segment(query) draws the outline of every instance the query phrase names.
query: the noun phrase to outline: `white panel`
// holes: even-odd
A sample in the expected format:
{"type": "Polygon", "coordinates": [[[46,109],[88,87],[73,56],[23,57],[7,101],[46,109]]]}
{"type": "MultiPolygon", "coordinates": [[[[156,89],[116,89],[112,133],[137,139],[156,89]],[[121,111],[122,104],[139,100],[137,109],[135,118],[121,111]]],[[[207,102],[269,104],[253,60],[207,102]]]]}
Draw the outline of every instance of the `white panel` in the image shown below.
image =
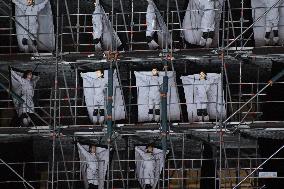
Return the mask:
{"type": "MultiPolygon", "coordinates": [[[[253,28],[254,33],[255,45],[257,47],[266,45],[265,44],[265,39],[264,41],[265,32],[265,28],[266,22],[265,20],[266,16],[264,16],[257,22],[256,22],[253,28]]],[[[265,1],[268,1],[266,0],[251,0],[252,12],[252,16],[254,21],[255,21],[264,14],[266,10],[266,6],[265,1]]],[[[283,20],[284,12],[284,3],[283,1],[281,5],[279,8],[279,35],[280,41],[279,39],[279,44],[283,45],[284,33],[284,18],[283,20]]]]}
{"type": "Polygon", "coordinates": [[[80,165],[82,173],[83,181],[84,181],[85,189],[88,189],[88,184],[94,182],[98,182],[99,189],[104,189],[104,183],[106,174],[108,169],[109,159],[109,153],[108,149],[99,147],[96,147],[96,157],[90,153],[89,152],[89,146],[87,145],[82,145],[78,143],[77,142],[79,156],[80,160],[80,165]],[[93,177],[88,176],[87,172],[91,168],[100,170],[99,171],[94,173],[98,173],[98,175],[94,174],[93,177]]]}
{"type": "MultiPolygon", "coordinates": [[[[113,91],[114,95],[115,95],[113,104],[113,120],[118,120],[125,119],[125,105],[123,97],[121,88],[118,86],[120,86],[116,70],[114,70],[113,79],[114,80],[113,87],[113,91]]],[[[91,78],[90,80],[83,78],[84,95],[89,117],[92,121],[93,120],[94,100],[96,97],[94,93],[94,85],[93,80],[94,82],[97,77],[95,73],[96,72],[90,72],[86,73],[81,73],[81,75],[91,78]]],[[[107,83],[108,79],[108,70],[104,70],[104,82],[107,83]]],[[[107,92],[107,88],[106,87],[106,92],[107,92]]],[[[107,94],[106,93],[106,98],[107,96],[107,94]]]]}
{"type": "MultiPolygon", "coordinates": [[[[143,80],[138,77],[137,78],[137,74],[143,75],[147,78],[151,78],[152,74],[152,72],[147,71],[149,72],[135,72],[136,78],[137,93],[138,109],[138,121],[140,122],[147,121],[151,121],[151,118],[150,118],[148,113],[149,109],[149,82],[143,80]]],[[[169,78],[168,82],[169,86],[168,95],[168,119],[173,120],[180,120],[180,112],[181,114],[180,108],[176,84],[175,81],[175,73],[171,71],[168,71],[167,74],[169,78]]],[[[161,81],[162,81],[162,77],[166,74],[163,72],[159,72],[159,77],[161,77],[161,81]]]]}
{"type": "Polygon", "coordinates": [[[145,181],[146,179],[150,179],[152,184],[152,188],[156,188],[160,175],[161,171],[163,170],[164,166],[163,150],[156,148],[153,149],[153,154],[151,155],[147,154],[146,151],[146,146],[136,146],[135,149],[135,157],[136,173],[139,182],[143,189],[145,188],[145,181]],[[152,163],[153,165],[152,169],[146,170],[145,169],[145,164],[147,164],[148,163],[152,163]],[[155,176],[153,177],[155,178],[148,178],[148,174],[146,176],[145,173],[153,172],[149,174],[155,176]]]}
{"type": "MultiPolygon", "coordinates": [[[[102,42],[102,46],[103,50],[109,50],[116,49],[122,44],[120,39],[115,31],[112,26],[112,24],[109,19],[109,18],[105,12],[103,7],[102,6],[99,2],[99,0],[97,0],[97,4],[92,16],[93,28],[93,38],[96,33],[100,33],[97,35],[102,35],[96,37],[100,37],[102,42]],[[102,30],[98,30],[99,28],[95,26],[100,26],[100,29],[102,30]]],[[[96,48],[96,50],[102,50],[97,48],[96,48]]]]}
{"type": "MultiPolygon", "coordinates": [[[[38,50],[47,50],[51,51],[55,49],[55,40],[54,31],[53,16],[51,8],[50,2],[48,2],[45,7],[39,12],[38,17],[39,28],[38,29],[38,39],[44,44],[38,43],[37,42],[38,48],[38,50]]],[[[22,40],[26,31],[22,28],[28,28],[25,21],[25,16],[23,12],[16,6],[15,6],[16,26],[16,31],[17,35],[18,45],[21,51],[25,51],[24,45],[22,44],[22,40]]],[[[36,5],[44,1],[42,0],[36,0],[36,5]]],[[[17,0],[20,2],[26,4],[26,0],[17,0]]],[[[30,44],[29,45],[29,50],[33,52],[33,50],[30,44]]]]}
{"type": "MultiPolygon", "coordinates": [[[[183,30],[185,40],[189,43],[199,45],[199,43],[203,33],[201,30],[202,29],[201,25],[202,13],[203,12],[198,5],[200,0],[189,0],[189,2],[185,16],[183,22],[183,30]]],[[[216,0],[214,5],[216,10],[215,11],[215,33],[213,41],[211,46],[214,47],[218,46],[219,28],[219,24],[221,19],[221,15],[222,7],[223,0],[216,0]]],[[[204,1],[209,1],[207,0],[201,0],[204,1]]]]}
{"type": "MultiPolygon", "coordinates": [[[[220,119],[221,117],[221,112],[224,118],[226,116],[226,112],[225,105],[222,108],[222,94],[223,90],[219,90],[222,89],[221,78],[221,74],[209,73],[207,75],[207,81],[210,86],[207,92],[208,104],[207,110],[210,119],[216,119],[216,118],[220,119]]],[[[186,101],[188,116],[189,121],[191,122],[198,121],[197,110],[197,105],[195,101],[194,100],[194,85],[198,79],[200,74],[196,74],[194,75],[183,76],[181,77],[182,81],[184,90],[186,101]]],[[[223,98],[224,105],[225,103],[224,99],[223,98]]]]}

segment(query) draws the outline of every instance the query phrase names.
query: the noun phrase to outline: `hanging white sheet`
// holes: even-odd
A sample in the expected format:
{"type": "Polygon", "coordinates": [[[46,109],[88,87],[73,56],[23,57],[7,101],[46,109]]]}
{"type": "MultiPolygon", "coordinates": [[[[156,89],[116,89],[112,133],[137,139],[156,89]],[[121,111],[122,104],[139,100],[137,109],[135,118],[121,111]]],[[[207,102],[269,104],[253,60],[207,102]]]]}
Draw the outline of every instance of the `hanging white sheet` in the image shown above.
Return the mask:
{"type": "MultiPolygon", "coordinates": [[[[151,118],[148,113],[149,111],[149,98],[150,88],[151,86],[150,81],[152,77],[152,72],[147,71],[149,72],[134,72],[136,77],[137,94],[138,112],[138,121],[141,122],[147,121],[151,121],[151,118]]],[[[175,81],[175,72],[169,71],[168,70],[167,74],[169,78],[168,82],[169,86],[168,91],[168,96],[167,100],[168,104],[168,119],[171,120],[180,120],[180,112],[181,114],[179,100],[176,84],[175,81]]],[[[165,74],[165,72],[159,72],[159,76],[162,85],[162,78],[165,74]]]]}
{"type": "MultiPolygon", "coordinates": [[[[95,108],[95,103],[96,99],[95,90],[97,86],[97,83],[93,83],[96,81],[97,77],[95,72],[89,72],[85,73],[81,73],[81,76],[83,80],[83,84],[84,90],[85,101],[90,119],[93,121],[93,112],[95,108]]],[[[122,91],[120,87],[118,86],[120,86],[116,70],[114,70],[113,77],[114,100],[113,103],[113,114],[112,116],[113,120],[120,120],[125,119],[125,106],[124,99],[122,95],[122,91]]],[[[106,94],[105,98],[106,100],[107,96],[107,88],[108,74],[108,70],[104,70],[104,77],[102,82],[106,84],[105,87],[105,94],[106,94]]],[[[106,108],[106,101],[105,99],[104,101],[105,106],[106,108]]]]}
{"type": "MultiPolygon", "coordinates": [[[[265,45],[265,40],[264,40],[266,29],[266,18],[271,14],[275,15],[278,18],[275,19],[279,19],[278,29],[280,41],[279,39],[279,45],[283,45],[284,33],[284,18],[283,20],[284,12],[284,1],[281,1],[283,2],[279,4],[273,9],[264,16],[257,22],[255,24],[253,27],[255,44],[256,47],[263,46],[265,45]],[[280,11],[279,12],[279,13],[276,12],[280,11]]],[[[254,21],[255,21],[264,14],[267,9],[268,11],[268,4],[270,7],[274,4],[279,0],[251,0],[252,12],[252,16],[254,21]]]]}
{"type": "Polygon", "coordinates": [[[40,79],[38,76],[33,75],[33,77],[31,81],[28,80],[23,78],[23,73],[11,70],[11,79],[12,91],[16,93],[17,95],[23,99],[24,103],[20,103],[17,98],[14,98],[13,96],[13,101],[19,118],[23,113],[34,113],[34,104],[33,99],[34,93],[34,89],[36,86],[37,81],[40,79]]]}
{"type": "Polygon", "coordinates": [[[163,150],[156,148],[153,149],[153,154],[146,153],[146,146],[136,146],[135,149],[135,156],[136,174],[138,178],[138,180],[143,189],[144,189],[146,184],[151,184],[152,188],[156,188],[156,186],[159,180],[162,169],[163,171],[164,165],[163,150]]]}
{"type": "MultiPolygon", "coordinates": [[[[37,43],[37,49],[40,50],[46,50],[51,51],[55,49],[55,40],[54,31],[53,16],[51,8],[50,2],[47,2],[47,3],[43,9],[39,12],[36,18],[38,23],[38,28],[37,32],[38,36],[38,40],[42,42],[41,43],[37,43]]],[[[30,41],[29,40],[28,46],[28,50],[22,43],[22,41],[25,36],[28,35],[30,39],[31,36],[27,34],[27,33],[23,28],[23,27],[29,30],[29,26],[26,21],[28,20],[24,12],[17,6],[15,6],[15,10],[16,28],[17,38],[19,49],[26,52],[30,51],[34,51],[34,49],[30,41]],[[20,23],[21,25],[17,24],[20,23]]],[[[36,0],[34,5],[36,5],[43,2],[45,0],[36,0]]],[[[21,4],[26,5],[26,0],[15,0],[20,2],[21,4]]]]}
{"type": "Polygon", "coordinates": [[[168,29],[160,12],[155,4],[152,0],[148,0],[148,4],[146,16],[146,21],[147,25],[146,36],[150,36],[153,37],[154,32],[157,32],[158,36],[158,43],[161,48],[164,49],[171,45],[171,37],[168,29]]]}
{"type": "Polygon", "coordinates": [[[120,39],[117,34],[113,28],[111,23],[103,8],[99,2],[99,0],[96,1],[96,6],[95,11],[94,11],[92,16],[93,30],[93,38],[96,39],[101,39],[102,44],[100,43],[96,46],[95,50],[101,50],[100,47],[101,49],[110,51],[113,50],[117,50],[118,47],[122,45],[120,39]]]}
{"type": "Polygon", "coordinates": [[[91,183],[98,186],[99,189],[104,189],[104,183],[106,174],[108,169],[109,159],[109,153],[108,149],[99,147],[96,147],[96,156],[92,155],[94,154],[89,153],[89,146],[87,145],[82,145],[78,143],[77,142],[79,156],[80,160],[80,169],[82,173],[82,177],[84,182],[85,188],[85,189],[89,189],[88,188],[89,183],[91,183]]]}
{"type": "MultiPolygon", "coordinates": [[[[209,86],[207,93],[208,104],[207,109],[208,114],[210,119],[220,119],[223,114],[223,119],[226,115],[226,111],[225,106],[226,105],[222,106],[222,93],[224,94],[221,82],[221,76],[220,74],[212,73],[208,73],[207,76],[207,83],[209,86]]],[[[195,100],[195,95],[194,84],[197,84],[199,79],[199,74],[195,74],[193,75],[183,76],[181,77],[183,85],[186,101],[188,116],[189,122],[199,121],[197,114],[197,104],[195,100]]],[[[225,105],[224,97],[223,101],[225,105]]]]}
{"type": "Polygon", "coordinates": [[[210,0],[189,0],[189,2],[185,15],[182,26],[184,37],[184,38],[188,43],[193,44],[199,45],[200,44],[200,40],[203,34],[203,30],[210,31],[215,31],[215,33],[212,44],[210,45],[215,48],[218,44],[219,28],[219,23],[221,19],[222,4],[223,0],[216,0],[212,1],[213,7],[214,5],[214,12],[210,7],[210,6],[203,6],[203,4],[205,5],[209,5],[211,2],[207,2],[210,0]]]}

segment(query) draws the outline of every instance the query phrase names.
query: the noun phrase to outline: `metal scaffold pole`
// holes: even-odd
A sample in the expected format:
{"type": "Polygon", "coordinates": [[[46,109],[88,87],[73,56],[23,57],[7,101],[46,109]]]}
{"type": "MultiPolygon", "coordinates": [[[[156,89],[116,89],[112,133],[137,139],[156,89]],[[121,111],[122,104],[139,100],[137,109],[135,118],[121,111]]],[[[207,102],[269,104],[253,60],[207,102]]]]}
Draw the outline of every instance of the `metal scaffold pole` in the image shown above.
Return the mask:
{"type": "MultiPolygon", "coordinates": [[[[162,130],[161,134],[161,138],[163,153],[163,160],[164,164],[166,160],[167,148],[167,137],[169,130],[168,126],[167,109],[167,104],[168,86],[168,76],[167,74],[168,62],[167,60],[163,60],[164,68],[165,72],[165,76],[163,76],[163,82],[161,90],[161,130],[162,130]]],[[[165,171],[163,171],[163,188],[165,188],[165,171]]]]}
{"type": "MultiPolygon", "coordinates": [[[[113,120],[112,116],[113,96],[113,67],[114,61],[117,61],[118,53],[116,52],[107,52],[107,61],[109,62],[108,77],[107,96],[107,108],[106,106],[107,112],[107,116],[106,120],[107,124],[107,137],[108,149],[110,155],[111,147],[110,149],[112,135],[113,133],[113,120]]],[[[108,177],[107,188],[110,188],[110,171],[108,173],[108,177]]],[[[108,166],[110,168],[110,162],[108,166]]]]}
{"type": "Polygon", "coordinates": [[[224,122],[223,120],[223,124],[225,124],[234,116],[240,111],[249,103],[265,90],[267,88],[273,84],[284,75],[284,69],[280,72],[270,80],[268,82],[266,85],[247,101],[237,110],[228,117],[227,118],[224,122]]]}
{"type": "Polygon", "coordinates": [[[51,188],[53,189],[55,188],[54,183],[54,179],[55,175],[54,170],[55,172],[55,147],[56,143],[55,138],[56,140],[56,127],[57,107],[57,103],[58,77],[58,63],[59,45],[59,6],[59,0],[57,0],[56,15],[57,15],[56,24],[57,22],[56,35],[56,68],[55,72],[54,89],[54,97],[53,116],[53,122],[52,143],[52,169],[51,184],[51,188]]]}
{"type": "Polygon", "coordinates": [[[107,97],[107,136],[109,143],[111,140],[113,129],[112,113],[113,97],[113,63],[115,60],[110,56],[114,55],[110,53],[108,59],[109,57],[109,63],[108,76],[108,80],[107,97]]]}

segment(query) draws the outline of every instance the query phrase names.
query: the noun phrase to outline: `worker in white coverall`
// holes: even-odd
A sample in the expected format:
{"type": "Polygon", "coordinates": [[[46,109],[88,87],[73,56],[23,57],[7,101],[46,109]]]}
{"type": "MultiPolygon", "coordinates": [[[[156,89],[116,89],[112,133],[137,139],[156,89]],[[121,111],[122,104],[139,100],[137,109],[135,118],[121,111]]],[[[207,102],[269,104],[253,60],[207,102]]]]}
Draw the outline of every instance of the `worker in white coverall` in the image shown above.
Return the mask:
{"type": "Polygon", "coordinates": [[[86,162],[87,163],[86,170],[82,170],[85,171],[86,171],[86,175],[88,183],[88,189],[98,189],[100,184],[100,180],[104,179],[105,178],[100,178],[100,169],[104,169],[104,163],[102,163],[102,160],[104,160],[108,157],[103,157],[106,155],[107,149],[104,150],[98,153],[96,145],[92,144],[93,145],[89,145],[89,151],[87,151],[80,145],[77,146],[84,157],[84,159],[86,162]]]}
{"type": "Polygon", "coordinates": [[[93,118],[94,122],[97,122],[101,124],[104,122],[105,112],[105,105],[106,91],[107,81],[104,77],[104,73],[103,70],[98,70],[95,72],[97,77],[93,82],[94,90],[95,97],[94,95],[94,107],[93,118]]]}
{"type": "Polygon", "coordinates": [[[89,189],[97,189],[99,184],[99,160],[100,160],[97,154],[96,153],[96,146],[94,145],[90,145],[89,150],[89,154],[87,154],[86,159],[88,163],[87,170],[87,177],[89,185],[89,189]]]}
{"type": "Polygon", "coordinates": [[[24,102],[25,103],[19,103],[16,99],[15,103],[16,102],[15,104],[17,108],[18,116],[19,117],[21,122],[24,126],[28,126],[30,124],[31,120],[31,116],[34,112],[34,104],[33,100],[34,94],[34,89],[37,82],[40,78],[37,76],[33,76],[32,71],[30,70],[26,70],[23,75],[24,76],[21,76],[17,73],[15,71],[11,70],[11,75],[12,83],[15,83],[18,87],[18,89],[12,89],[20,96],[24,102]]]}
{"type": "Polygon", "coordinates": [[[215,18],[214,1],[212,0],[198,0],[198,10],[200,10],[203,15],[202,14],[201,25],[202,37],[201,37],[199,45],[205,47],[205,46],[209,48],[212,43],[214,35],[215,25],[215,18]]]}
{"type": "Polygon", "coordinates": [[[207,113],[208,101],[207,92],[209,88],[209,83],[207,82],[206,73],[202,71],[201,70],[199,77],[199,79],[195,80],[194,87],[194,102],[196,103],[197,107],[197,114],[199,121],[207,121],[209,120],[208,111],[207,113]]]}
{"type": "Polygon", "coordinates": [[[168,29],[167,28],[166,24],[165,24],[163,19],[153,0],[147,0],[148,4],[146,15],[146,22],[147,26],[146,33],[146,38],[149,48],[149,49],[154,50],[159,48],[160,47],[164,49],[170,46],[171,41],[168,29]],[[154,39],[154,37],[155,33],[156,33],[158,37],[158,41],[156,42],[154,39]]]}
{"type": "Polygon", "coordinates": [[[24,36],[22,40],[22,44],[27,47],[28,43],[30,40],[35,47],[37,46],[37,42],[36,40],[38,36],[38,29],[39,25],[38,20],[38,13],[45,7],[49,0],[45,0],[41,3],[39,4],[35,4],[34,0],[27,0],[26,4],[25,4],[19,0],[12,0],[12,1],[22,12],[25,17],[25,23],[21,23],[25,28],[24,35],[23,33],[24,36]],[[32,34],[33,35],[29,35],[28,32],[32,34]]]}
{"type": "Polygon", "coordinates": [[[264,39],[265,39],[266,45],[269,45],[270,43],[270,39],[271,31],[273,31],[273,44],[276,45],[278,44],[279,38],[278,32],[279,18],[280,14],[279,13],[279,8],[280,4],[276,2],[278,2],[278,0],[261,0],[265,5],[267,10],[276,4],[276,6],[268,12],[267,13],[265,16],[265,22],[266,20],[265,28],[266,26],[266,31],[264,39]]]}
{"type": "Polygon", "coordinates": [[[150,119],[157,122],[160,120],[160,105],[161,101],[160,94],[160,89],[163,79],[163,77],[159,76],[159,73],[157,69],[153,67],[152,72],[152,76],[150,75],[142,75],[138,74],[135,76],[137,76],[142,80],[149,85],[148,103],[149,109],[148,114],[150,119]]]}
{"type": "Polygon", "coordinates": [[[111,51],[116,50],[120,51],[123,50],[123,46],[117,34],[114,30],[103,8],[100,4],[99,0],[95,0],[95,6],[96,6],[92,16],[93,32],[93,41],[95,45],[95,50],[97,51],[104,50],[111,51]]]}
{"type": "Polygon", "coordinates": [[[143,150],[138,147],[137,146],[136,150],[140,155],[141,156],[143,161],[142,165],[143,173],[143,177],[145,185],[145,189],[151,189],[155,182],[155,171],[156,167],[155,162],[156,160],[153,153],[154,148],[152,144],[150,144],[146,146],[146,151],[143,150]]]}
{"type": "Polygon", "coordinates": [[[106,88],[107,84],[107,79],[104,78],[104,70],[97,70],[95,73],[96,77],[95,78],[84,75],[82,75],[82,78],[86,79],[90,84],[90,87],[91,85],[93,91],[93,95],[92,99],[93,99],[92,107],[94,108],[93,113],[93,123],[100,124],[101,124],[104,122],[105,114],[105,107],[106,101],[105,103],[106,96],[106,92],[107,92],[106,88]]]}

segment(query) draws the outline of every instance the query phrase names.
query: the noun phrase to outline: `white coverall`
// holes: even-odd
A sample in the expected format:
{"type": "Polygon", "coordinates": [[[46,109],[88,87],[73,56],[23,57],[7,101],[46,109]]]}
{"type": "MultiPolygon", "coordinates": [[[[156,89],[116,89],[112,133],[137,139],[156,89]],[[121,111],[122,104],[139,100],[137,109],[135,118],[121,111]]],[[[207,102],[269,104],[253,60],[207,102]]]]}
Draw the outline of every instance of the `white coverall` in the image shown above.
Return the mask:
{"type": "MultiPolygon", "coordinates": [[[[266,23],[266,32],[271,32],[271,30],[278,30],[279,20],[279,2],[275,7],[268,12],[265,17],[266,23]]],[[[275,4],[279,0],[261,0],[264,4],[267,10],[275,4]]]]}
{"type": "MultiPolygon", "coordinates": [[[[153,118],[150,117],[150,119],[152,119],[156,121],[159,121],[160,117],[160,114],[156,115],[156,110],[159,111],[160,111],[160,105],[161,101],[160,94],[160,89],[163,79],[163,77],[159,76],[149,75],[145,75],[135,71],[136,77],[138,77],[147,84],[145,85],[148,86],[149,86],[149,90],[148,101],[149,110],[153,111],[153,118]]],[[[142,89],[143,90],[144,86],[142,89]]]]}
{"type": "Polygon", "coordinates": [[[111,23],[108,18],[102,6],[100,5],[99,0],[97,0],[96,5],[95,11],[94,11],[92,16],[93,32],[93,39],[100,39],[100,42],[97,44],[95,44],[95,50],[109,50],[107,51],[115,50],[122,45],[122,44],[117,34],[112,27],[111,23]]]}
{"type": "MultiPolygon", "coordinates": [[[[106,96],[106,92],[107,80],[104,78],[96,78],[98,79],[94,80],[94,92],[95,96],[94,101],[94,108],[100,110],[104,110],[105,112],[105,104],[106,104],[105,100],[106,96]]],[[[103,123],[104,119],[104,115],[96,115],[98,116],[94,116],[94,120],[97,119],[96,122],[103,123]]]]}
{"type": "Polygon", "coordinates": [[[93,89],[93,94],[94,94],[93,98],[93,102],[92,106],[94,109],[94,111],[97,111],[97,115],[93,114],[93,123],[95,123],[99,122],[100,124],[103,123],[104,119],[104,115],[100,115],[99,112],[101,110],[105,111],[105,107],[106,101],[105,103],[106,95],[107,79],[101,77],[93,78],[88,76],[84,74],[81,74],[82,79],[83,78],[90,83],[93,89]]]}
{"type": "Polygon", "coordinates": [[[149,87],[149,109],[160,109],[160,103],[161,102],[160,95],[160,87],[162,83],[162,78],[159,76],[150,76],[148,80],[150,86],[149,87]]]}
{"type": "Polygon", "coordinates": [[[199,0],[199,8],[202,10],[203,14],[201,21],[201,30],[203,33],[203,35],[207,35],[206,37],[204,36],[201,37],[200,41],[200,45],[203,46],[210,47],[210,44],[211,46],[213,40],[213,36],[208,36],[210,32],[211,33],[214,32],[215,28],[215,14],[214,5],[214,1],[210,0],[199,0]]]}
{"type": "Polygon", "coordinates": [[[144,169],[142,171],[143,177],[141,174],[141,178],[144,180],[144,184],[151,184],[149,185],[153,186],[155,182],[156,177],[155,179],[156,165],[156,160],[153,154],[152,153],[148,153],[138,147],[135,148],[135,149],[139,154],[142,158],[142,167],[140,168],[144,169]]]}
{"type": "Polygon", "coordinates": [[[167,27],[163,20],[162,16],[161,16],[159,11],[153,1],[154,0],[148,0],[148,4],[146,16],[146,22],[147,26],[146,33],[146,37],[150,37],[152,38],[154,37],[154,33],[157,32],[158,36],[158,43],[155,42],[154,39],[150,42],[148,42],[149,48],[152,49],[157,49],[159,46],[164,49],[171,44],[170,40],[171,41],[169,33],[167,29],[167,27]]]}
{"type": "Polygon", "coordinates": [[[215,14],[214,5],[214,1],[210,0],[198,0],[199,3],[197,7],[198,7],[198,11],[199,9],[202,13],[203,14],[201,22],[201,31],[203,32],[207,32],[214,31],[215,29],[215,14]]]}
{"type": "Polygon", "coordinates": [[[13,91],[19,95],[24,101],[24,103],[20,104],[19,103],[17,100],[13,100],[17,103],[15,103],[19,117],[24,113],[34,113],[34,104],[33,99],[34,93],[34,89],[38,80],[41,79],[37,76],[33,76],[32,80],[25,79],[22,77],[16,72],[12,70],[11,71],[11,75],[12,83],[15,85],[13,86],[12,87],[13,91]]]}
{"type": "MultiPolygon", "coordinates": [[[[199,42],[199,45],[208,47],[212,44],[213,38],[215,36],[208,36],[210,32],[210,34],[214,32],[215,28],[215,18],[214,1],[210,0],[190,0],[187,9],[183,23],[183,28],[185,29],[184,33],[185,35],[185,39],[188,39],[187,35],[196,35],[193,33],[189,33],[188,29],[190,30],[197,27],[202,33],[202,35],[199,42]],[[200,15],[200,20],[199,18],[197,15],[200,15]],[[191,17],[195,17],[192,20],[191,17]]],[[[197,44],[199,39],[196,40],[197,44]]]]}
{"type": "Polygon", "coordinates": [[[208,100],[207,93],[209,89],[209,82],[206,81],[208,80],[202,80],[196,79],[194,85],[194,101],[197,105],[197,111],[200,110],[206,110],[207,112],[208,100]]]}
{"type": "Polygon", "coordinates": [[[24,32],[24,36],[23,38],[27,39],[31,39],[32,41],[36,40],[38,33],[38,29],[39,25],[38,20],[38,14],[46,5],[49,0],[45,0],[41,3],[36,5],[30,6],[21,2],[19,1],[21,0],[12,0],[15,4],[22,12],[25,17],[25,23],[20,23],[34,36],[30,36],[27,31],[24,32]]]}
{"type": "MultiPolygon", "coordinates": [[[[90,153],[83,147],[78,143],[77,145],[79,150],[80,161],[83,161],[83,166],[85,162],[85,165],[82,170],[82,171],[86,171],[83,173],[86,174],[88,184],[99,185],[99,188],[104,188],[103,185],[105,173],[108,165],[107,165],[109,161],[108,158],[108,150],[103,148],[101,148],[100,152],[94,153],[90,153]]],[[[95,148],[98,150],[98,147],[95,148]]]]}

